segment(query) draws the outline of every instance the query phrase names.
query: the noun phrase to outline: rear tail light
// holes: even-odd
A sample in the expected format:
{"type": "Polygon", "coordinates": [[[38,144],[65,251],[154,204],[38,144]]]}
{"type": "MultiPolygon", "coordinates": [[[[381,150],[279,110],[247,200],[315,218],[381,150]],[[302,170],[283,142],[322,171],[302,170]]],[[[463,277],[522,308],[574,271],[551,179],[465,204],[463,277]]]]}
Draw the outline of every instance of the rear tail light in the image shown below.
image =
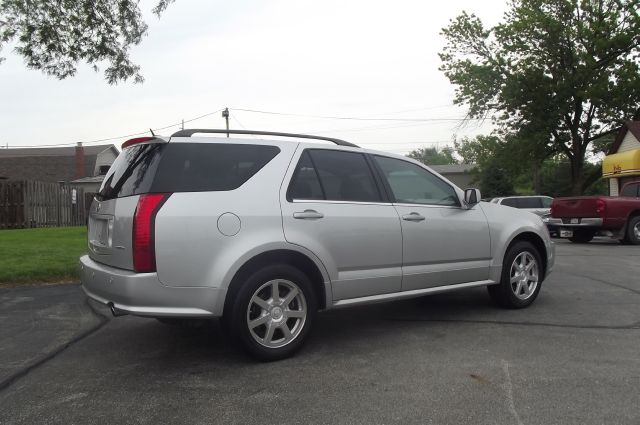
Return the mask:
{"type": "Polygon", "coordinates": [[[171,194],[147,194],[140,196],[136,209],[133,221],[133,239],[132,243],[133,249],[133,261],[134,271],[138,273],[147,273],[156,271],[155,251],[155,220],[158,212],[171,194]]]}
{"type": "Polygon", "coordinates": [[[604,200],[602,199],[597,199],[596,202],[596,211],[598,215],[603,216],[604,216],[606,209],[606,204],[604,200]]]}

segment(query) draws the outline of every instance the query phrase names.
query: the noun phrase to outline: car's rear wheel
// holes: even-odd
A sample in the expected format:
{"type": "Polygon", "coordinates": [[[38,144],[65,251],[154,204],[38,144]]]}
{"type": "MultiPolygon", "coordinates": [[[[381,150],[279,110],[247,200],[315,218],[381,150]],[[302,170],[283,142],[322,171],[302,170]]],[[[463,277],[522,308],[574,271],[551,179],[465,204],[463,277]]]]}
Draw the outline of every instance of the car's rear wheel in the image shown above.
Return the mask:
{"type": "Polygon", "coordinates": [[[627,225],[626,234],[623,242],[635,245],[640,245],[640,216],[636,216],[629,219],[627,225]]]}
{"type": "Polygon", "coordinates": [[[242,285],[237,292],[225,320],[231,334],[249,354],[260,360],[267,361],[282,359],[290,356],[302,346],[314,321],[317,309],[317,301],[309,278],[297,268],[287,265],[275,265],[262,268],[250,276],[242,285]]]}
{"type": "Polygon", "coordinates": [[[543,277],[543,269],[540,254],[534,245],[527,241],[517,241],[509,249],[505,257],[500,283],[495,285],[488,286],[488,291],[492,299],[500,306],[514,309],[527,307],[536,299],[540,290],[543,277]]]}
{"type": "Polygon", "coordinates": [[[585,230],[583,229],[574,231],[574,235],[568,239],[573,243],[587,243],[591,241],[595,235],[595,232],[591,230],[585,230]]]}

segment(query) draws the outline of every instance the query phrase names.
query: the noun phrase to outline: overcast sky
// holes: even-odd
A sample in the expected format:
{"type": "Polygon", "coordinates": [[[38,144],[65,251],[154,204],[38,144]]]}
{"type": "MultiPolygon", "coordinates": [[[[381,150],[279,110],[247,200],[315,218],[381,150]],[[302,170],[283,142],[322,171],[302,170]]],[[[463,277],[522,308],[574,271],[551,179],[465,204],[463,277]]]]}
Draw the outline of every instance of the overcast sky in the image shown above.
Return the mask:
{"type": "MultiPolygon", "coordinates": [[[[82,66],[75,77],[60,81],[24,67],[22,59],[6,48],[2,53],[7,59],[0,67],[0,145],[18,146],[84,142],[158,128],[216,111],[226,106],[231,109],[231,127],[277,131],[313,133],[342,138],[364,146],[402,154],[417,147],[451,144],[451,138],[490,132],[489,125],[459,128],[457,121],[420,122],[357,121],[261,114],[237,110],[246,109],[316,116],[383,118],[462,118],[466,109],[452,106],[454,88],[439,70],[438,54],[444,44],[440,29],[462,11],[475,12],[489,26],[499,21],[506,8],[506,1],[451,0],[442,2],[414,1],[329,0],[247,1],[177,0],[159,20],[150,13],[154,1],[141,1],[149,26],[149,35],[132,52],[132,59],[142,66],[144,84],[123,83],[109,87],[102,75],[82,66]]],[[[220,112],[189,123],[185,127],[224,128],[220,112]]],[[[176,126],[160,132],[169,135],[176,126]]],[[[112,141],[119,145],[125,138],[112,141]]]]}

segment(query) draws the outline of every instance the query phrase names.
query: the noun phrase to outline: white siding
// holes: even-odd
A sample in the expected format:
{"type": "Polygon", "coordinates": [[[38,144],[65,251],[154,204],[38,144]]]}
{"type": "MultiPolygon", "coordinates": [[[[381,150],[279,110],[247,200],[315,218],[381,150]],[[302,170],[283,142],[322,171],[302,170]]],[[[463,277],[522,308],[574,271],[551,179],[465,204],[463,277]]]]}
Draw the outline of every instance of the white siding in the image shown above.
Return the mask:
{"type": "Polygon", "coordinates": [[[616,153],[618,153],[636,149],[640,149],[640,141],[629,131],[627,131],[627,132],[620,146],[620,147],[616,153]]]}
{"type": "Polygon", "coordinates": [[[609,181],[609,195],[612,196],[618,196],[619,194],[619,183],[618,178],[610,178],[609,181]]]}
{"type": "Polygon", "coordinates": [[[93,175],[96,176],[99,174],[100,166],[105,165],[111,166],[111,165],[115,160],[117,155],[113,151],[112,149],[108,148],[98,154],[96,159],[96,163],[94,169],[93,175]]]}

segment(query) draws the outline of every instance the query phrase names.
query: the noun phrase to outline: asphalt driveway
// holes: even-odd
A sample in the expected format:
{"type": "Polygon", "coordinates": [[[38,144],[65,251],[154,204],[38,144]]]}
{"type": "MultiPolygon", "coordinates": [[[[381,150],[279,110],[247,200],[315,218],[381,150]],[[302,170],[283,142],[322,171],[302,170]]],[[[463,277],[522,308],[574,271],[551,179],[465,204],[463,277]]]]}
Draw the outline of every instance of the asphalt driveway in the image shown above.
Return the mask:
{"type": "Polygon", "coordinates": [[[216,322],[202,328],[184,329],[163,325],[154,320],[131,317],[105,319],[106,310],[90,308],[77,285],[46,288],[0,289],[0,424],[61,423],[126,423],[147,424],[170,423],[272,423],[561,424],[640,424],[640,248],[602,241],[581,246],[559,241],[557,266],[533,307],[518,312],[495,309],[482,289],[322,313],[307,345],[295,358],[275,363],[257,364],[231,348],[216,322]]]}

